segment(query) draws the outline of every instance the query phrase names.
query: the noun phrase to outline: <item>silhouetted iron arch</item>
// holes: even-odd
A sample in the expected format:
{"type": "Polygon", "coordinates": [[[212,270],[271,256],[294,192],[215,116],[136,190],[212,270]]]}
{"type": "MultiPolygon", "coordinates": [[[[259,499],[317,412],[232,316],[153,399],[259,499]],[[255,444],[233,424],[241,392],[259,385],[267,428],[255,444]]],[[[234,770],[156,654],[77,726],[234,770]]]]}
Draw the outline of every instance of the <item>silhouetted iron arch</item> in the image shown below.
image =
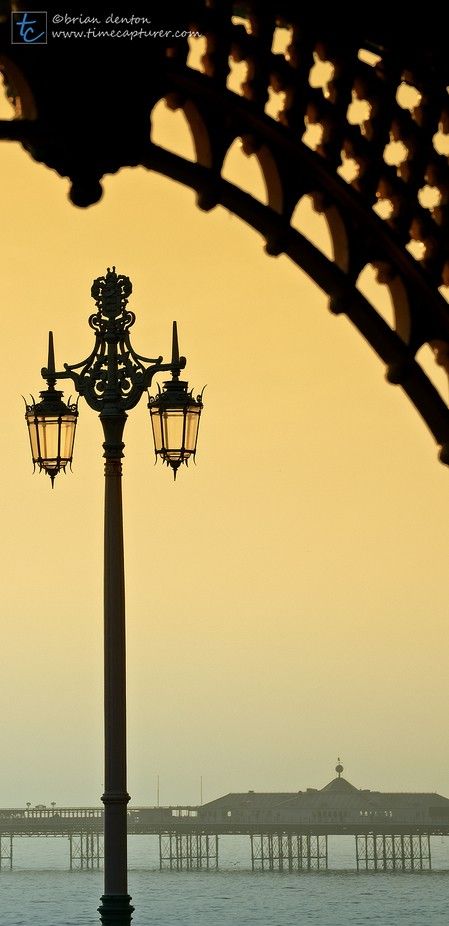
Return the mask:
{"type": "Polygon", "coordinates": [[[56,40],[48,46],[48,57],[33,55],[36,49],[7,46],[8,17],[4,17],[2,66],[19,119],[0,122],[0,138],[20,141],[33,157],[72,179],[72,201],[86,207],[101,196],[101,177],[124,166],[144,166],[196,190],[198,207],[207,211],[221,204],[262,235],[268,255],[286,254],[328,294],[331,313],[345,313],[385,364],[388,381],[399,384],[419,412],[440,447],[440,459],[449,464],[449,407],[415,359],[425,342],[433,348],[437,363],[449,371],[449,309],[438,288],[449,283],[449,74],[442,43],[428,44],[381,33],[367,40],[357,28],[322,26],[311,13],[307,18],[288,3],[195,2],[180,16],[171,2],[164,13],[165,26],[173,13],[177,27],[194,28],[206,38],[199,70],[187,66],[189,47],[187,39],[160,38],[151,57],[139,42],[131,48],[120,45],[123,57],[120,76],[110,50],[104,50],[100,75],[97,54],[86,44],[82,70],[72,73],[80,51],[65,44],[63,56],[56,40]],[[151,111],[162,98],[172,110],[183,109],[193,137],[197,162],[188,161],[150,140],[151,111]],[[226,153],[238,137],[245,153],[257,156],[268,193],[265,205],[221,176],[226,153]],[[290,224],[296,205],[306,193],[327,219],[335,258],[331,261],[290,224]],[[394,307],[395,326],[391,328],[355,286],[361,270],[369,263],[375,266],[379,281],[388,286],[394,307]],[[227,89],[229,61],[246,62],[246,77],[237,93],[227,89]],[[277,121],[265,112],[270,88],[279,98],[277,121]],[[280,52],[276,45],[279,27],[287,31],[288,43],[280,52]],[[309,129],[315,130],[314,151],[306,142],[309,129]],[[21,92],[27,101],[20,111],[21,92]]]}

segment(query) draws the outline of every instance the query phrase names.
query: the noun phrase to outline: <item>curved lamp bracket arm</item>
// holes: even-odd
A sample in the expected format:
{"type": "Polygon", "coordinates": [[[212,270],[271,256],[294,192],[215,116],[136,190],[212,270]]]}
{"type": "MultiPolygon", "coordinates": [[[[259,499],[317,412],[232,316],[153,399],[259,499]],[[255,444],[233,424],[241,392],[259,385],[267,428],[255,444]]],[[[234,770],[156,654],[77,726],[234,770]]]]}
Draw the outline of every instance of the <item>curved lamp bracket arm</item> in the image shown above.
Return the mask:
{"type": "Polygon", "coordinates": [[[179,372],[186,367],[186,357],[180,357],[178,361],[164,364],[158,363],[146,369],[143,379],[143,389],[145,390],[151,386],[153,376],[160,372],[180,373],[179,372]]]}
{"type": "Polygon", "coordinates": [[[170,372],[174,379],[179,379],[179,373],[186,367],[186,358],[179,355],[178,333],[177,328],[177,322],[173,320],[172,335],[172,355],[171,362],[167,364],[158,363],[148,368],[145,372],[143,380],[143,385],[144,389],[148,389],[151,385],[153,377],[157,372],[170,372]]]}
{"type": "MultiPolygon", "coordinates": [[[[89,371],[102,352],[102,343],[101,339],[97,334],[94,347],[90,355],[81,362],[71,365],[64,363],[64,371],[55,371],[54,364],[48,363],[48,366],[41,369],[41,376],[47,380],[50,375],[57,379],[72,379],[78,390],[78,384],[83,375],[89,371]],[[81,369],[81,373],[73,372],[81,369]]],[[[54,343],[50,332],[51,339],[50,344],[54,343]]]]}
{"type": "MultiPolygon", "coordinates": [[[[82,383],[83,375],[75,372],[73,367],[66,364],[63,366],[65,367],[64,371],[55,371],[54,376],[55,380],[66,379],[71,379],[73,382],[76,390],[81,396],[84,390],[81,384],[82,383]]],[[[44,379],[48,380],[49,370],[44,366],[41,370],[41,374],[44,379]]],[[[78,365],[82,367],[82,364],[78,365]]]]}

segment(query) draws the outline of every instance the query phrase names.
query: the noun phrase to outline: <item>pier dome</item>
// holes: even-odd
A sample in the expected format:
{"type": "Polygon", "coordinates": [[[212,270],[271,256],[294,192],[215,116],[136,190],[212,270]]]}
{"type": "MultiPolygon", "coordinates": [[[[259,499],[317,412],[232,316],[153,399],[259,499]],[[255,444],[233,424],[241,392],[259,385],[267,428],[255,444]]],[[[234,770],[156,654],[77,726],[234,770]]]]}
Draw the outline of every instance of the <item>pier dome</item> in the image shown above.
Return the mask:
{"type": "Polygon", "coordinates": [[[341,794],[359,792],[359,790],[344,778],[341,777],[344,769],[339,756],[335,770],[338,776],[321,789],[322,792],[335,792],[341,794]]]}

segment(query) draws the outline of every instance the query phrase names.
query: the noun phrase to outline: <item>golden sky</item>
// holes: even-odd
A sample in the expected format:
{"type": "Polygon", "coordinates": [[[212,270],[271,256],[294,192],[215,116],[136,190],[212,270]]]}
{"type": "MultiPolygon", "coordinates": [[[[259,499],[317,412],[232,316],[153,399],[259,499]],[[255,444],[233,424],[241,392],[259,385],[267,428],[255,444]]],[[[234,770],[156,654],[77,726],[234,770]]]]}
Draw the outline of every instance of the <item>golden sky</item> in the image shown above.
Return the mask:
{"type": "MultiPolygon", "coordinates": [[[[161,802],[198,802],[201,774],[205,801],[230,790],[291,790],[322,786],[332,777],[337,755],[342,756],[346,776],[360,788],[449,791],[449,748],[445,734],[447,694],[447,572],[449,471],[441,465],[426,428],[398,388],[386,384],[382,365],[345,318],[328,314],[325,297],[286,257],[267,258],[260,237],[221,208],[201,214],[190,190],[138,168],[106,179],[103,201],[83,212],[68,204],[66,182],[33,161],[18,145],[0,144],[2,325],[1,537],[3,571],[2,624],[0,806],[55,802],[98,804],[102,788],[102,434],[95,413],[81,403],[72,474],[58,476],[53,492],[47,476],[33,475],[21,396],[40,391],[48,328],[54,330],[57,366],[84,359],[92,346],[90,285],[111,264],[133,280],[131,307],[138,315],[131,337],[140,354],[169,356],[171,320],[177,318],[189,382],[198,391],[207,383],[196,465],[181,471],[175,485],[168,469],[154,463],[150,423],[144,401],[130,414],[125,433],[124,489],[129,701],[129,790],[135,803],[156,802],[156,775],[160,775],[161,802]]],[[[235,149],[227,165],[229,176],[263,194],[256,162],[235,149]]],[[[177,117],[159,108],[159,139],[174,148],[187,144],[177,117]]],[[[314,216],[304,203],[302,218],[310,235],[328,248],[324,219],[314,216]]],[[[370,290],[388,311],[388,293],[370,290]]]]}

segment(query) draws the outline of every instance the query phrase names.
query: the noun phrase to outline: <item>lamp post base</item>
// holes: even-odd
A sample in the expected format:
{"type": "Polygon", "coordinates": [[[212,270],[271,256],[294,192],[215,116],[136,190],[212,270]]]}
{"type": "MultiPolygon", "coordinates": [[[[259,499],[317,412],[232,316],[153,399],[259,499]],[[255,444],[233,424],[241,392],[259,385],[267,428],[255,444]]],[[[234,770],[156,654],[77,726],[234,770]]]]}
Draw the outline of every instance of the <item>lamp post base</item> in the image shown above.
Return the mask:
{"type": "Polygon", "coordinates": [[[131,899],[130,895],[106,895],[101,896],[101,905],[98,909],[103,926],[130,926],[134,907],[130,904],[131,899]]]}

